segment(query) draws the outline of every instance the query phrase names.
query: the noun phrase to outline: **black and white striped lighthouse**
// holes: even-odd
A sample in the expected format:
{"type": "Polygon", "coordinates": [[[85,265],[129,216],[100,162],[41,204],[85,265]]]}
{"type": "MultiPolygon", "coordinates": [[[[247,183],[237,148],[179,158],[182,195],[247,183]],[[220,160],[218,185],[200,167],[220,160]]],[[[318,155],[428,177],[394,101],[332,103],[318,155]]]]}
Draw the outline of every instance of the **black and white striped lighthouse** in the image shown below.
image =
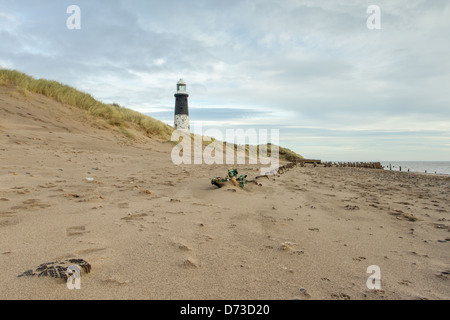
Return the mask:
{"type": "Polygon", "coordinates": [[[188,98],[189,96],[186,90],[186,82],[182,79],[180,79],[177,84],[177,91],[175,94],[176,101],[175,102],[175,109],[174,128],[177,129],[190,131],[189,117],[188,104],[188,98]]]}

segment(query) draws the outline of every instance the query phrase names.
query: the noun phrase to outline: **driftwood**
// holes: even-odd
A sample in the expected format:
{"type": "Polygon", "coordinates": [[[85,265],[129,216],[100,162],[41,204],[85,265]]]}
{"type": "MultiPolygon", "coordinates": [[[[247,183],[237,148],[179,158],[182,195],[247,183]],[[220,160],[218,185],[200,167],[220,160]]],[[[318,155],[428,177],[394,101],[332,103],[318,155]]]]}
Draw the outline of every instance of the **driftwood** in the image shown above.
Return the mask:
{"type": "Polygon", "coordinates": [[[71,276],[71,272],[68,268],[71,266],[75,265],[79,267],[87,273],[91,272],[91,265],[83,259],[68,259],[66,260],[49,262],[41,264],[33,270],[28,270],[17,276],[19,277],[28,276],[36,276],[40,277],[43,276],[47,276],[55,278],[62,278],[66,280],[71,276]]]}

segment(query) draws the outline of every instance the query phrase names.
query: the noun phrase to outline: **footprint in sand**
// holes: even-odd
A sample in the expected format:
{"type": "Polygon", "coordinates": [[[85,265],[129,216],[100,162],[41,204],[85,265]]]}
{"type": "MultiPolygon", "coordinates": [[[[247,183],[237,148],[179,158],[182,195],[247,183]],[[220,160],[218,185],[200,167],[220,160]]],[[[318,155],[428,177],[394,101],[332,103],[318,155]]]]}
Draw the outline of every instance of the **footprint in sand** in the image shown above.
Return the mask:
{"type": "Polygon", "coordinates": [[[180,240],[182,241],[175,241],[171,244],[181,251],[190,251],[192,250],[190,246],[185,243],[187,242],[180,240]]]}
{"type": "Polygon", "coordinates": [[[396,210],[389,212],[389,215],[395,216],[398,220],[405,220],[413,222],[417,221],[418,219],[411,214],[406,213],[401,210],[396,210]]]}
{"type": "Polygon", "coordinates": [[[73,236],[84,235],[87,231],[85,226],[74,226],[66,229],[66,235],[69,236],[73,236]]]}
{"type": "Polygon", "coordinates": [[[359,261],[366,260],[366,258],[361,256],[362,257],[354,258],[352,259],[355,261],[359,261]]]}
{"type": "MultiPolygon", "coordinates": [[[[81,196],[77,194],[73,194],[67,193],[68,194],[64,194],[64,197],[71,199],[76,198],[74,199],[79,199],[81,196]]],[[[63,191],[62,188],[61,191],[63,191]]]]}
{"type": "Polygon", "coordinates": [[[45,208],[51,207],[52,206],[41,202],[41,200],[39,199],[30,199],[28,200],[22,202],[22,203],[28,206],[30,207],[28,208],[35,208],[37,207],[42,209],[45,208]]]}
{"type": "Polygon", "coordinates": [[[433,223],[431,224],[429,225],[431,225],[435,228],[437,229],[446,230],[446,229],[450,230],[449,226],[445,225],[446,224],[433,223]]]}
{"type": "Polygon", "coordinates": [[[75,252],[79,255],[86,255],[97,252],[106,250],[108,248],[103,247],[101,248],[93,248],[81,250],[77,252],[75,252]]]}
{"type": "Polygon", "coordinates": [[[280,247],[278,248],[282,251],[290,252],[291,254],[295,254],[300,255],[304,254],[304,251],[300,250],[297,250],[294,248],[295,244],[291,242],[287,241],[283,243],[282,243],[280,247]]]}
{"type": "Polygon", "coordinates": [[[415,251],[414,251],[410,253],[416,256],[425,257],[423,258],[428,258],[430,257],[426,254],[419,253],[415,251]]]}
{"type": "Polygon", "coordinates": [[[120,219],[123,220],[128,221],[137,220],[141,220],[149,214],[145,213],[137,213],[135,214],[130,214],[120,219]]]}
{"type": "MultiPolygon", "coordinates": [[[[3,220],[4,219],[0,220],[0,227],[3,227],[15,225],[19,223],[19,220],[15,219],[11,219],[3,220]]],[[[0,213],[0,218],[2,218],[6,217],[6,218],[10,217],[14,217],[16,216],[15,213],[9,212],[5,212],[7,213],[0,213]]]]}
{"type": "Polygon", "coordinates": [[[183,267],[187,268],[188,269],[196,269],[200,267],[200,265],[197,259],[191,258],[187,258],[183,263],[183,267]]]}
{"type": "Polygon", "coordinates": [[[178,245],[178,249],[180,249],[182,251],[191,251],[191,248],[188,246],[184,244],[180,244],[178,245]]]}
{"type": "Polygon", "coordinates": [[[341,300],[351,300],[351,297],[349,295],[342,293],[338,293],[340,294],[333,294],[330,296],[334,299],[341,300]]]}
{"type": "Polygon", "coordinates": [[[0,218],[4,218],[15,217],[17,214],[14,212],[8,211],[6,212],[0,212],[0,218]]]}
{"type": "Polygon", "coordinates": [[[281,244],[280,249],[280,250],[285,251],[291,251],[293,250],[293,246],[294,244],[290,242],[285,242],[281,244]]]}
{"type": "Polygon", "coordinates": [[[404,285],[409,286],[413,283],[407,280],[402,280],[397,283],[404,285]]]}
{"type": "Polygon", "coordinates": [[[29,193],[31,192],[27,189],[21,188],[15,188],[19,190],[15,192],[20,195],[24,195],[29,193]]]}
{"type": "Polygon", "coordinates": [[[443,271],[438,274],[437,273],[437,277],[438,277],[444,280],[448,280],[450,274],[450,270],[447,270],[443,271]]]}
{"type": "Polygon", "coordinates": [[[129,284],[131,282],[128,280],[122,280],[116,277],[116,276],[112,276],[108,278],[103,280],[104,283],[109,284],[118,285],[120,286],[129,284]]]}

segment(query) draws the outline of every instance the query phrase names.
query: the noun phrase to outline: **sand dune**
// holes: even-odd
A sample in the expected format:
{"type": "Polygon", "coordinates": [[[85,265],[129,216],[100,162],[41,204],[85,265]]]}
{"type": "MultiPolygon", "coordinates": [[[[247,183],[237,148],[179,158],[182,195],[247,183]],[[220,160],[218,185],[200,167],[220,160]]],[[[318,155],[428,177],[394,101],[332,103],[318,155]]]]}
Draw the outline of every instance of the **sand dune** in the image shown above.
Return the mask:
{"type": "MultiPolygon", "coordinates": [[[[295,167],[281,175],[258,179],[258,184],[248,184],[244,189],[231,187],[219,189],[210,183],[211,178],[226,175],[228,166],[188,165],[175,166],[170,159],[172,144],[136,134],[137,141],[129,140],[117,131],[106,129],[94,118],[75,108],[67,107],[40,95],[22,96],[12,89],[0,86],[0,281],[0,299],[312,299],[449,299],[450,252],[449,247],[450,178],[351,168],[295,167]],[[68,290],[63,281],[46,277],[17,277],[21,273],[47,262],[70,258],[84,259],[92,265],[91,273],[82,275],[81,290],[68,290]],[[368,277],[367,267],[378,265],[381,271],[381,290],[369,290],[366,285],[368,277]]],[[[260,174],[257,165],[239,165],[238,170],[252,179],[260,174]]]]}

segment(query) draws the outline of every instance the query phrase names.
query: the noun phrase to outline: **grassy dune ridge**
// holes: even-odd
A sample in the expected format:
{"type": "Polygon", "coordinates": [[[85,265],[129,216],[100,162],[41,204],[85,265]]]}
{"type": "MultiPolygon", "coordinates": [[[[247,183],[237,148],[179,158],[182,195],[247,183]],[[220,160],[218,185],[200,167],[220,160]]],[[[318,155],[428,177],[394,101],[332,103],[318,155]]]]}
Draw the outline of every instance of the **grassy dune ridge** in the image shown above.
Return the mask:
{"type": "Polygon", "coordinates": [[[54,99],[63,104],[74,106],[87,111],[91,115],[105,119],[111,125],[121,128],[123,133],[127,135],[126,127],[131,123],[136,125],[145,132],[149,136],[154,136],[165,139],[169,139],[174,129],[160,121],[127,108],[122,107],[116,104],[106,104],[96,100],[91,95],[82,92],[76,89],[58,82],[42,79],[36,79],[23,73],[14,70],[0,69],[0,85],[12,85],[17,86],[19,91],[25,95],[29,92],[41,94],[54,99]]]}
{"type": "MultiPolygon", "coordinates": [[[[128,129],[132,124],[145,132],[147,136],[169,140],[174,130],[174,128],[160,121],[130,109],[121,106],[117,104],[106,104],[95,99],[89,94],[80,91],[74,88],[56,81],[41,79],[36,79],[19,71],[0,68],[0,85],[7,86],[16,86],[17,90],[25,96],[27,96],[31,93],[41,94],[54,99],[63,104],[73,106],[85,110],[93,116],[103,118],[110,125],[118,128],[119,131],[129,138],[133,138],[133,134],[128,129]]],[[[303,157],[288,149],[279,147],[280,160],[293,161],[303,159],[303,157]]],[[[271,147],[269,143],[268,147],[269,155],[271,147]]],[[[246,145],[246,150],[249,150],[248,145],[246,145]]]]}

